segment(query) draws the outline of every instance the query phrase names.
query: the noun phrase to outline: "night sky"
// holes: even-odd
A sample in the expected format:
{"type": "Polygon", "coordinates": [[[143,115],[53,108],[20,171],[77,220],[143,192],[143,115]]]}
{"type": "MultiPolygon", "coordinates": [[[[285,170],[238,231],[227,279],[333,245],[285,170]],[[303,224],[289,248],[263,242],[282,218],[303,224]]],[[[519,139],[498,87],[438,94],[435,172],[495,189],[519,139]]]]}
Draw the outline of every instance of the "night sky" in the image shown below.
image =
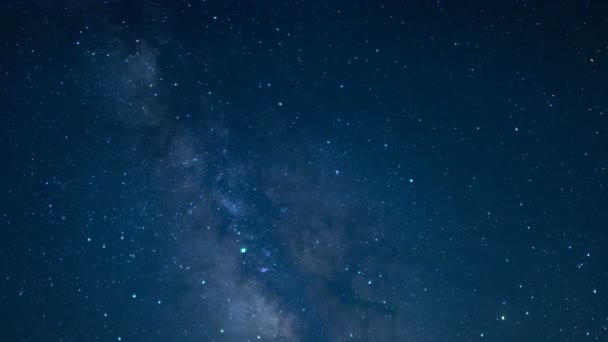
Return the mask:
{"type": "Polygon", "coordinates": [[[5,1],[0,6],[0,219],[0,341],[413,341],[608,341],[608,4],[604,1],[228,1],[137,0],[5,1]]]}

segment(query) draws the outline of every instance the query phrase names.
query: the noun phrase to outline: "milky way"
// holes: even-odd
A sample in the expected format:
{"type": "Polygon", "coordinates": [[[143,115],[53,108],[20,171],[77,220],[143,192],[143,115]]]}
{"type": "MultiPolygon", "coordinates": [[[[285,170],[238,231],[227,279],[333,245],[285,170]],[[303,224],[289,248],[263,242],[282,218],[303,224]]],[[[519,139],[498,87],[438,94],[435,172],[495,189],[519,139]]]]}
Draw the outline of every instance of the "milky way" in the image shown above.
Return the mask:
{"type": "Polygon", "coordinates": [[[605,82],[608,57],[606,7],[599,3],[546,4],[516,1],[498,4],[290,1],[252,2],[152,1],[9,1],[1,5],[2,57],[0,62],[2,189],[1,213],[3,233],[1,247],[0,341],[602,341],[608,337],[607,235],[608,91],[605,82]]]}

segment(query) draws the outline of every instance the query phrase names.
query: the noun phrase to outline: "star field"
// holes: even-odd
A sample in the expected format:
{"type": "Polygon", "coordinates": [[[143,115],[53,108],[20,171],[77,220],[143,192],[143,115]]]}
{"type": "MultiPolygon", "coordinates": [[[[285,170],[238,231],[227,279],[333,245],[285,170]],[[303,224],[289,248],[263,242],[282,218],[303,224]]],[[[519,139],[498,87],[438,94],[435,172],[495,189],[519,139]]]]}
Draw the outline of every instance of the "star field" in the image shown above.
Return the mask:
{"type": "Polygon", "coordinates": [[[604,341],[608,339],[608,37],[608,6],[600,1],[507,1],[503,2],[393,1],[260,1],[64,0],[60,1],[7,1],[0,4],[0,156],[1,160],[0,341],[604,341]]]}

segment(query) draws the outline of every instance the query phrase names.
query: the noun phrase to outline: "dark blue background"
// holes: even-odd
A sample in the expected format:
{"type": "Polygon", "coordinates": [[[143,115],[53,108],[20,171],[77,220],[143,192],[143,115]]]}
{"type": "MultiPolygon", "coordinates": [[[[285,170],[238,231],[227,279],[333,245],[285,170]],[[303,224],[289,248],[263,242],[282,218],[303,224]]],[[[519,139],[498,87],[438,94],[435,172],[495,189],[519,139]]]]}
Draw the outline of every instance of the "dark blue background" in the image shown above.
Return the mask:
{"type": "Polygon", "coordinates": [[[602,341],[608,337],[607,283],[608,175],[608,7],[601,1],[470,1],[360,2],[335,1],[7,1],[0,6],[0,129],[2,238],[0,244],[0,341],[602,341]]]}

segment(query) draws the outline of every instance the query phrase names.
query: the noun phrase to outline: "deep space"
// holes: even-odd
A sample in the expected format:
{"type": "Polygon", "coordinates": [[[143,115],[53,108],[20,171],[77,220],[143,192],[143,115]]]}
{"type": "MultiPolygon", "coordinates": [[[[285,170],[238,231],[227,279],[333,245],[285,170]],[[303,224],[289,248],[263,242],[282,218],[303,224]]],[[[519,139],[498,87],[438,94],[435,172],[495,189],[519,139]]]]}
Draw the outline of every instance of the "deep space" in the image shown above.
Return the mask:
{"type": "Polygon", "coordinates": [[[608,341],[608,2],[602,0],[500,1],[142,0],[4,0],[0,5],[0,342],[51,341],[171,341],[468,342],[608,341]]]}

